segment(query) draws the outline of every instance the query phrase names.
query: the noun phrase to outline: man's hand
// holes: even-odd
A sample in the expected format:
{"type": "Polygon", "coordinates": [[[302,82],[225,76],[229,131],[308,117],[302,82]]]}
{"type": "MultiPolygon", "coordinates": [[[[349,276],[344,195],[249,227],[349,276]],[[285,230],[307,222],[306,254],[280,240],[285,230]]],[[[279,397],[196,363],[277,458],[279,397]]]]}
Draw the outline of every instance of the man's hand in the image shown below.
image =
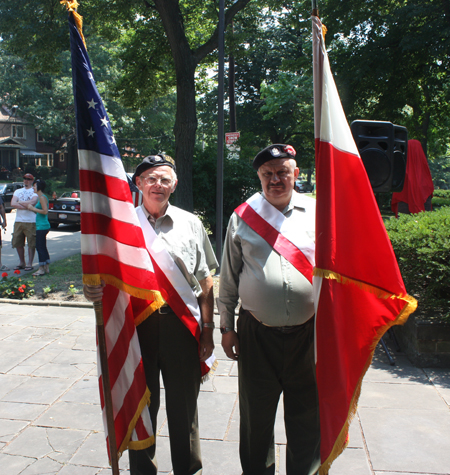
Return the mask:
{"type": "Polygon", "coordinates": [[[93,286],[91,285],[83,285],[83,292],[87,300],[93,302],[102,300],[103,293],[103,289],[106,285],[104,281],[102,280],[100,285],[93,286]]]}
{"type": "Polygon", "coordinates": [[[222,335],[222,346],[227,356],[228,357],[233,360],[238,360],[239,354],[239,337],[235,331],[230,331],[222,335]]]}
{"type": "Polygon", "coordinates": [[[201,334],[200,339],[200,362],[205,362],[212,354],[214,349],[213,334],[213,329],[204,327],[201,334]]]}

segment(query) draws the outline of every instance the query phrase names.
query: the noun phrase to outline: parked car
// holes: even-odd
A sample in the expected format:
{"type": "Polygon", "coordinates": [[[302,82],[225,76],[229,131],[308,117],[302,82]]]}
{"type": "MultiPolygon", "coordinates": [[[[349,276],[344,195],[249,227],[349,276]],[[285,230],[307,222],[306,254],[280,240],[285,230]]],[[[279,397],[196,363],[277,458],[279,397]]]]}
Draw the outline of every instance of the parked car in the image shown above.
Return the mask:
{"type": "Polygon", "coordinates": [[[295,184],[295,190],[300,193],[305,193],[312,192],[314,189],[314,185],[306,181],[296,181],[295,184]]]}
{"type": "Polygon", "coordinates": [[[64,192],[59,198],[49,201],[49,208],[48,217],[51,228],[57,228],[59,224],[72,224],[81,225],[80,198],[80,191],[73,191],[71,192],[64,192]]]}
{"type": "Polygon", "coordinates": [[[11,212],[12,208],[11,207],[11,201],[14,191],[24,186],[23,182],[16,182],[12,183],[0,183],[0,197],[2,198],[6,212],[11,212]]]}

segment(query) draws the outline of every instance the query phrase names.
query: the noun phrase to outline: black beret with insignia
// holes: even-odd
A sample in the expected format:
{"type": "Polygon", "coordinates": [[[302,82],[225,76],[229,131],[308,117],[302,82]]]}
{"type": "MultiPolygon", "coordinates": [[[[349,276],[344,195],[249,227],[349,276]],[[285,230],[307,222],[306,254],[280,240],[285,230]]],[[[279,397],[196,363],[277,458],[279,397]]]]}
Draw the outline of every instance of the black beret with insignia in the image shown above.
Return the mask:
{"type": "Polygon", "coordinates": [[[168,155],[159,154],[157,155],[150,155],[144,158],[142,162],[138,165],[134,174],[132,178],[133,183],[136,184],[136,177],[141,175],[145,170],[156,167],[161,166],[167,166],[171,167],[176,172],[176,167],[173,158],[168,155]]]}
{"type": "Polygon", "coordinates": [[[260,166],[269,161],[274,159],[283,158],[295,159],[296,153],[295,149],[291,145],[279,144],[272,144],[261,151],[257,154],[253,161],[253,169],[258,170],[260,166]]]}

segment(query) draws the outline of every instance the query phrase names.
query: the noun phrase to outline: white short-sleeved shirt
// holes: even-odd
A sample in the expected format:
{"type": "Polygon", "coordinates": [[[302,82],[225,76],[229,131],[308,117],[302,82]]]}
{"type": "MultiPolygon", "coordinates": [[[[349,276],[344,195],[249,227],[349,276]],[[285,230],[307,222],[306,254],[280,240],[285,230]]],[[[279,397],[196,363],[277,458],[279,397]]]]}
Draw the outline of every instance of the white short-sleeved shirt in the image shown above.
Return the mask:
{"type": "MultiPolygon", "coordinates": [[[[23,222],[36,223],[36,215],[33,211],[18,209],[16,211],[16,222],[23,222]]],[[[23,188],[18,189],[14,192],[14,196],[16,196],[19,201],[32,201],[33,196],[37,196],[33,188],[27,188],[29,189],[23,188]]]]}

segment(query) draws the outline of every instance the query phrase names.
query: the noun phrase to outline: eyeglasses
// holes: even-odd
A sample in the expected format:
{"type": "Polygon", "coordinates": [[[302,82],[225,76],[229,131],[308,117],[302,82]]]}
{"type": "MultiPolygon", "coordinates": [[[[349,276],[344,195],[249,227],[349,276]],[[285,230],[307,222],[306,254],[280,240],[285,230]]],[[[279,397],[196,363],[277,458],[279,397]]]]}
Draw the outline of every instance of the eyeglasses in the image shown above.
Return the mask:
{"type": "Polygon", "coordinates": [[[141,179],[148,185],[154,185],[159,182],[160,182],[161,186],[166,187],[170,187],[173,182],[173,180],[167,177],[164,177],[160,178],[152,175],[148,175],[150,176],[144,177],[141,176],[141,179]]]}
{"type": "Polygon", "coordinates": [[[31,178],[22,178],[25,180],[34,180],[31,178]]]}

